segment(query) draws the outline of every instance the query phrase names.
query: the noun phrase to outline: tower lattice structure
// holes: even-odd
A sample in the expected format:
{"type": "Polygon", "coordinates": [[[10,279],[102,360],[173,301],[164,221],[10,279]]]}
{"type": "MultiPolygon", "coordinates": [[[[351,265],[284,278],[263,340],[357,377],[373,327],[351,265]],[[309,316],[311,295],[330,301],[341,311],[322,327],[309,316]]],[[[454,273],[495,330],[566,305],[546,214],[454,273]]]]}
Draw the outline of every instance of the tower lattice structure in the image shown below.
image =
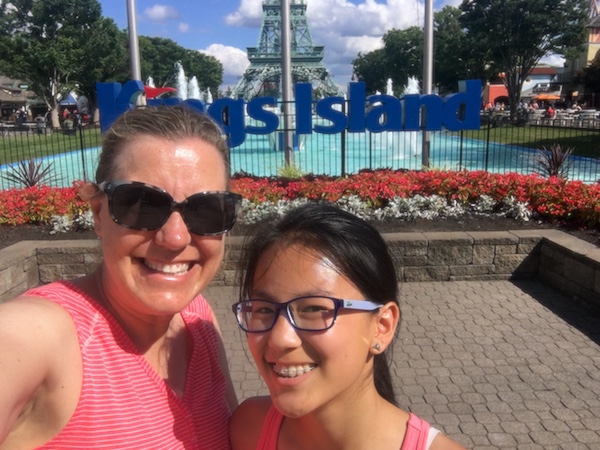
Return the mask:
{"type": "Polygon", "coordinates": [[[592,19],[600,15],[600,5],[598,1],[599,0],[590,0],[589,7],[589,15],[590,19],[592,19]]]}
{"type": "MultiPolygon", "coordinates": [[[[259,96],[272,96],[279,98],[281,94],[282,57],[281,40],[281,0],[263,0],[263,17],[258,47],[247,47],[247,53],[250,64],[233,90],[232,97],[250,99],[259,96]]],[[[327,96],[340,95],[340,91],[333,81],[329,73],[322,63],[324,52],[324,46],[314,46],[306,16],[306,0],[290,0],[290,34],[292,83],[310,82],[316,95],[327,96]]]]}

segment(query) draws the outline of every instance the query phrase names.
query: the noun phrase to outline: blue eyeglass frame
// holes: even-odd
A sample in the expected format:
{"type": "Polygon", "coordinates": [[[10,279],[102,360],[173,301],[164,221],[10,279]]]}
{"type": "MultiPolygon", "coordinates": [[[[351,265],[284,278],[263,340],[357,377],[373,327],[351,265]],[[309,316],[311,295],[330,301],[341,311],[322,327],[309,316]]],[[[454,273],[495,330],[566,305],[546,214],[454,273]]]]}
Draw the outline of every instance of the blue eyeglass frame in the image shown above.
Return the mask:
{"type": "Polygon", "coordinates": [[[248,333],[261,333],[269,331],[275,326],[282,310],[284,311],[283,315],[294,329],[301,331],[316,332],[324,331],[330,329],[335,323],[340,309],[346,309],[371,312],[376,311],[385,305],[368,300],[355,300],[343,299],[327,296],[315,296],[304,296],[295,298],[283,303],[260,299],[249,299],[238,302],[232,305],[232,312],[235,314],[238,325],[242,330],[248,333]],[[316,329],[308,329],[300,327],[295,323],[289,307],[291,303],[308,298],[323,298],[332,300],[334,303],[333,319],[330,325],[324,328],[316,329]],[[252,301],[266,303],[274,306],[275,313],[272,325],[268,328],[263,330],[249,330],[243,327],[238,314],[242,313],[243,305],[252,301]]]}
{"type": "Polygon", "coordinates": [[[165,190],[157,186],[146,183],[136,181],[120,180],[106,180],[100,183],[96,183],[96,187],[107,195],[109,203],[109,211],[112,219],[116,223],[127,228],[144,231],[150,231],[158,229],[166,223],[173,212],[177,211],[181,214],[190,232],[202,236],[214,236],[226,233],[232,228],[235,223],[238,210],[242,199],[241,195],[228,191],[205,191],[193,194],[181,202],[175,201],[171,195],[165,190]],[[113,197],[115,190],[123,186],[131,186],[135,188],[146,188],[165,196],[170,202],[169,210],[163,220],[155,225],[148,227],[135,226],[130,224],[124,223],[120,217],[115,213],[113,203],[113,197]],[[214,195],[222,196],[224,198],[231,198],[233,202],[233,208],[227,224],[224,228],[213,232],[202,232],[194,231],[195,224],[189,223],[187,217],[185,208],[190,199],[199,196],[212,196],[214,195]]]}

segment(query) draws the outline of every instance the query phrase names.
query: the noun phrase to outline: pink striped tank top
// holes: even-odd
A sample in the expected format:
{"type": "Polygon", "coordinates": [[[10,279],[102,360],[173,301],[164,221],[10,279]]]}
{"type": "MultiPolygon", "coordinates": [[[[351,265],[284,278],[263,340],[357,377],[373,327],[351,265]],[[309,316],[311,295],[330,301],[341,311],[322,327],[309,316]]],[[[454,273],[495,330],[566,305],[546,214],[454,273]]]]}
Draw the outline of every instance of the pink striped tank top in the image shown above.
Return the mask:
{"type": "Polygon", "coordinates": [[[77,329],[83,364],[83,382],[79,402],[71,419],[57,436],[41,448],[48,449],[203,449],[211,450],[229,449],[228,434],[228,422],[231,414],[225,396],[226,383],[218,363],[218,337],[211,318],[211,308],[201,294],[181,313],[193,341],[193,349],[182,398],[178,397],[163,381],[138,351],[123,329],[104,307],[86,295],[71,283],[62,281],[33,289],[26,294],[52,300],[70,312],[77,329]]]}
{"type": "MultiPolygon", "coordinates": [[[[400,450],[427,450],[429,447],[428,437],[431,429],[429,423],[410,413],[405,436],[400,450]]],[[[271,406],[266,416],[256,449],[259,450],[277,450],[277,444],[279,433],[284,417],[274,406],[271,406]]]]}

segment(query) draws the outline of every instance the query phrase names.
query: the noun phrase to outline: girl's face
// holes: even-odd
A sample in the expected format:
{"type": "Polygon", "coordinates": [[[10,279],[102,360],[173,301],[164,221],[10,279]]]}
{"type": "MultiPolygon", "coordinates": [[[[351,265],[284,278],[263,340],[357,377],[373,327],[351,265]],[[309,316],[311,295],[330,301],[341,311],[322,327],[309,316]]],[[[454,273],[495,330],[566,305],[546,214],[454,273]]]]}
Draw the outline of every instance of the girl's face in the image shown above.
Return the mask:
{"type": "MultiPolygon", "coordinates": [[[[199,292],[206,287],[217,271],[223,258],[224,246],[223,236],[201,236],[190,233],[180,213],[174,211],[161,228],[151,231],[143,231],[126,228],[114,222],[109,213],[107,195],[98,195],[92,204],[95,217],[95,231],[102,240],[103,259],[102,288],[107,299],[122,316],[131,316],[143,319],[149,316],[169,316],[184,309],[199,292]]],[[[176,201],[181,202],[193,194],[204,191],[225,190],[227,185],[227,172],[222,156],[214,146],[194,137],[175,141],[151,137],[139,137],[127,143],[115,162],[117,170],[112,180],[137,181],[157,186],[167,191],[176,201]]]]}
{"type": "MultiPolygon", "coordinates": [[[[282,313],[273,328],[267,332],[247,334],[248,344],[259,370],[269,389],[274,404],[278,410],[288,417],[300,417],[328,406],[345,408],[367,389],[374,389],[370,349],[377,335],[377,313],[340,309],[334,326],[324,331],[296,331],[282,313]]],[[[353,300],[366,300],[360,291],[345,277],[340,274],[327,257],[296,244],[282,249],[271,249],[264,253],[258,263],[251,298],[282,303],[301,296],[320,295],[353,300]]]]}

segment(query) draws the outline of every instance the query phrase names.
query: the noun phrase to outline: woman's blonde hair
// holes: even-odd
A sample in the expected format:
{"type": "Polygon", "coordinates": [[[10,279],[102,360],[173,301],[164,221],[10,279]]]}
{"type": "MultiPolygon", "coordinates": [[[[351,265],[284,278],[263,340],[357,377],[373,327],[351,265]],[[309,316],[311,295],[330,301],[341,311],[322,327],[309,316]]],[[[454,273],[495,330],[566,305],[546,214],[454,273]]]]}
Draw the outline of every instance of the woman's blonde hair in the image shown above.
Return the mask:
{"type": "Polygon", "coordinates": [[[121,115],[104,134],[101,152],[95,178],[96,184],[110,179],[116,170],[115,161],[125,145],[140,136],[151,136],[171,140],[178,140],[188,138],[198,138],[212,145],[222,154],[229,178],[229,149],[222,130],[219,126],[211,117],[188,106],[183,104],[175,106],[142,107],[130,110],[121,115]]]}

